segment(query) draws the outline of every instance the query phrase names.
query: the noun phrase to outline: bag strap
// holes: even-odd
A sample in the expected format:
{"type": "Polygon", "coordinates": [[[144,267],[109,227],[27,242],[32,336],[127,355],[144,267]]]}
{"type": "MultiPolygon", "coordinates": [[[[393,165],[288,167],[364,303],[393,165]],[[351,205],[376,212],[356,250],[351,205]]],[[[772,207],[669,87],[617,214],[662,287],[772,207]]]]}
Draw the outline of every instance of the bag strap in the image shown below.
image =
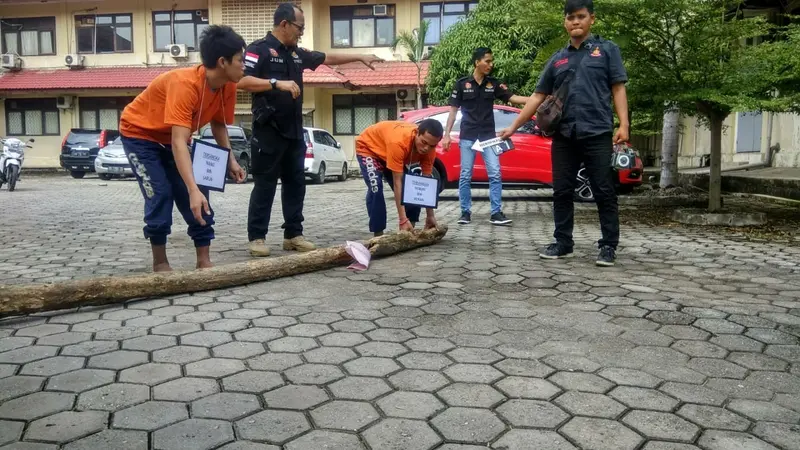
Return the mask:
{"type": "Polygon", "coordinates": [[[556,91],[555,96],[559,98],[563,98],[560,94],[564,93],[565,95],[570,83],[581,66],[584,58],[585,58],[587,51],[581,50],[575,58],[577,60],[574,64],[574,67],[570,68],[570,72],[566,76],[556,91]]]}

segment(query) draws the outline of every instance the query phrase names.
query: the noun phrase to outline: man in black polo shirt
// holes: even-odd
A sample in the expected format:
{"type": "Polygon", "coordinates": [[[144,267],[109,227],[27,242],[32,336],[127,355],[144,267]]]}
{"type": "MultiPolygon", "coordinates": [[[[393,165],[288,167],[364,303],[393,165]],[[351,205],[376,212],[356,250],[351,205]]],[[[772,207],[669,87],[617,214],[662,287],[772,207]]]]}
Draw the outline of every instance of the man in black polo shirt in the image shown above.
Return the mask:
{"type": "MultiPolygon", "coordinates": [[[[493,104],[496,99],[517,104],[524,104],[529,98],[514,95],[496,78],[489,76],[495,66],[491,48],[480,47],[473,52],[472,61],[474,68],[472,75],[457,80],[449,101],[451,107],[442,144],[444,151],[449,151],[451,140],[450,135],[459,107],[462,113],[459,140],[461,167],[459,182],[459,195],[461,210],[460,224],[469,224],[471,220],[471,181],[476,151],[471,148],[476,140],[485,141],[496,137],[493,104]]],[[[502,184],[499,156],[491,151],[484,151],[482,155],[489,180],[489,193],[491,209],[490,222],[495,225],[508,225],[513,221],[507,218],[501,210],[502,184]]]]}
{"type": "Polygon", "coordinates": [[[533,114],[546,98],[560,87],[569,73],[574,71],[574,76],[569,83],[562,118],[554,135],[551,153],[553,174],[554,200],[555,242],[540,252],[540,258],[554,259],[572,256],[574,211],[573,197],[579,165],[583,162],[588,173],[599,213],[602,235],[598,243],[600,249],[596,264],[600,266],[614,266],[619,238],[618,206],[611,163],[613,144],[625,141],[629,138],[629,123],[627,99],[625,87],[627,76],[618,47],[612,42],[591,34],[590,30],[595,19],[592,0],[567,0],[565,7],[565,27],[570,36],[569,44],[554,54],[544,68],[535,93],[512,125],[501,132],[501,137],[509,137],[533,114]],[[612,137],[613,130],[612,97],[621,126],[612,137]]]}
{"type": "Polygon", "coordinates": [[[245,55],[245,76],[238,84],[239,89],[253,93],[253,137],[251,145],[254,186],[250,199],[248,215],[248,251],[253,256],[268,256],[271,252],[265,244],[278,178],[282,181],[282,205],[284,220],[284,250],[312,251],[316,246],[303,236],[303,206],[306,188],[304,168],[306,147],[302,122],[303,86],[303,69],[315,69],[322,64],[336,65],[359,61],[372,68],[371,64],[382,60],[372,55],[332,55],[308,50],[296,46],[305,29],[304,13],[300,8],[290,3],[282,3],[275,10],[273,30],[264,38],[256,41],[247,47],[245,55]]]}

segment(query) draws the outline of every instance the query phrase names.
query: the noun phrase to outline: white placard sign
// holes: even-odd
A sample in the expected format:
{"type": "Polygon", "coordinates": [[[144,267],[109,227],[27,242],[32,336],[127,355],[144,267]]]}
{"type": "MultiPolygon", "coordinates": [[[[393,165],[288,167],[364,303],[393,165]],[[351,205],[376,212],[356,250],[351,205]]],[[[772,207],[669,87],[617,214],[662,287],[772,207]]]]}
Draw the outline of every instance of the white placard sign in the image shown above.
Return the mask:
{"type": "Polygon", "coordinates": [[[431,177],[412,175],[408,173],[404,175],[403,181],[402,204],[407,205],[411,205],[429,208],[438,208],[438,179],[431,177]]]}
{"type": "Polygon", "coordinates": [[[215,191],[224,191],[228,168],[230,150],[226,148],[205,141],[195,140],[192,147],[193,151],[193,173],[195,181],[199,185],[215,191]]]}
{"type": "Polygon", "coordinates": [[[484,141],[476,140],[471,148],[476,151],[482,152],[488,148],[492,151],[497,155],[501,154],[514,149],[514,143],[509,139],[503,139],[498,137],[484,141]]]}

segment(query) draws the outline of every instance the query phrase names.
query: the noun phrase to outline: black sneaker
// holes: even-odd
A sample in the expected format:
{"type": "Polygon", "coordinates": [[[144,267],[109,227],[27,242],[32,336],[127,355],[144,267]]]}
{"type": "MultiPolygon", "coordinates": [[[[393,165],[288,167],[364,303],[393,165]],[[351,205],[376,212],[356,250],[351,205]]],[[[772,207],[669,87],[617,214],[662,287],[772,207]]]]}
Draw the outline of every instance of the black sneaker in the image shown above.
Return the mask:
{"type": "Polygon", "coordinates": [[[463,212],[460,218],[457,223],[460,224],[470,224],[471,222],[471,213],[467,212],[463,212]]]}
{"type": "Polygon", "coordinates": [[[599,266],[609,267],[615,265],[616,253],[615,248],[608,246],[602,246],[600,249],[599,254],[596,261],[596,265],[599,266]]]}
{"type": "Polygon", "coordinates": [[[494,225],[506,225],[511,224],[512,220],[506,217],[502,211],[491,215],[490,219],[490,223],[494,225]]]}
{"type": "Polygon", "coordinates": [[[547,259],[554,259],[569,258],[573,256],[573,250],[572,248],[560,243],[554,243],[549,245],[539,254],[540,258],[547,259]]]}

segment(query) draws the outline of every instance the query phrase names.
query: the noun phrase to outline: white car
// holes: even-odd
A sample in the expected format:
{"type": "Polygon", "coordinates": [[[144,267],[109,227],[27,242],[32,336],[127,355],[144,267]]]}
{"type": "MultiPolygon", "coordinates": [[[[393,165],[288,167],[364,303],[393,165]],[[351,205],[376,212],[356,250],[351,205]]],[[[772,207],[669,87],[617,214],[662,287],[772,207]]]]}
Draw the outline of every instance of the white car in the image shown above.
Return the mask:
{"type": "Polygon", "coordinates": [[[336,176],[339,181],[345,181],[348,176],[348,167],[346,155],[340,143],[336,141],[330,133],[323,129],[304,127],[304,136],[307,147],[305,162],[305,172],[306,176],[311,178],[315,183],[324,183],[326,178],[336,176]]]}
{"type": "Polygon", "coordinates": [[[102,180],[109,180],[116,176],[124,177],[134,175],[130,164],[124,151],[121,141],[121,137],[117,137],[114,141],[109,142],[104,148],[100,149],[94,162],[95,171],[102,180]]]}

